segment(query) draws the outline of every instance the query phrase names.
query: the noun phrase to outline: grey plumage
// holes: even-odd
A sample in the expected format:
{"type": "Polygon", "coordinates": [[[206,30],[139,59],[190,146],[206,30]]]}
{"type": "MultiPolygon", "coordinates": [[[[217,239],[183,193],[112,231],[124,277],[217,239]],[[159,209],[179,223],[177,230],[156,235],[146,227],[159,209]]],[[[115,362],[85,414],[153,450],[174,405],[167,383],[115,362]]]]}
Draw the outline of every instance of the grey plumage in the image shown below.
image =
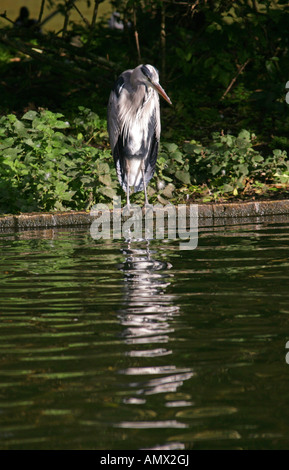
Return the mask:
{"type": "Polygon", "coordinates": [[[132,185],[135,191],[144,190],[146,205],[148,202],[146,188],[155,171],[161,129],[160,118],[159,94],[170,104],[172,103],[159,83],[159,76],[157,71],[152,65],[139,65],[136,69],[124,71],[118,78],[111,92],[108,107],[108,126],[109,138],[118,178],[123,189],[127,194],[127,203],[129,207],[129,189],[132,185]]]}

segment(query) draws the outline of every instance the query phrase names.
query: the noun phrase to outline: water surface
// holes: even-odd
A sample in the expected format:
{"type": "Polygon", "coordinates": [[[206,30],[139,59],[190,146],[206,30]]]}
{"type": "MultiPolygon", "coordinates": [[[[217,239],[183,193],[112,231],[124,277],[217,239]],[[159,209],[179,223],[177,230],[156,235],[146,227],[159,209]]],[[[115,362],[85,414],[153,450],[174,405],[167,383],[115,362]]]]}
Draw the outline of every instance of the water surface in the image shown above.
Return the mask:
{"type": "Polygon", "coordinates": [[[179,250],[179,243],[171,240],[129,243],[124,241],[96,241],[91,238],[89,228],[0,233],[0,449],[274,449],[289,448],[289,366],[286,362],[286,343],[289,339],[289,218],[273,220],[259,219],[242,224],[230,222],[226,224],[200,228],[198,248],[187,251],[179,250]]]}

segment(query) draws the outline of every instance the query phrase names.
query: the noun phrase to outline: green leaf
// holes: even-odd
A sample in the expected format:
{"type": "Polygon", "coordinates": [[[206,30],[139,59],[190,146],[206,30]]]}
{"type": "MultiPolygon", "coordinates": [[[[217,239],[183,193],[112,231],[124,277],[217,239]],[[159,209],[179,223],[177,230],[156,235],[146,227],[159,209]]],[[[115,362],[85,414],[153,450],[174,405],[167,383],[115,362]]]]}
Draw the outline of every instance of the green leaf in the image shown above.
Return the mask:
{"type": "Polygon", "coordinates": [[[106,186],[111,186],[111,177],[109,173],[105,173],[107,174],[99,175],[99,181],[106,186]]]}
{"type": "Polygon", "coordinates": [[[211,169],[213,175],[215,175],[221,170],[221,166],[217,165],[213,165],[212,167],[212,171],[211,169]]]}
{"type": "Polygon", "coordinates": [[[16,148],[8,148],[3,151],[3,156],[7,158],[16,159],[18,155],[18,154],[22,152],[22,149],[16,148]]]}
{"type": "Polygon", "coordinates": [[[241,164],[243,165],[239,165],[239,171],[241,174],[246,176],[247,175],[249,171],[248,170],[248,165],[246,164],[241,164]]]}
{"type": "Polygon", "coordinates": [[[181,181],[182,183],[187,184],[191,184],[190,175],[189,173],[181,170],[178,170],[175,175],[177,179],[181,181]]]}
{"type": "Polygon", "coordinates": [[[265,159],[260,155],[257,154],[252,157],[252,162],[254,163],[258,163],[263,161],[265,159]]]}
{"type": "Polygon", "coordinates": [[[249,131],[244,129],[238,134],[238,138],[243,140],[250,141],[251,141],[251,135],[249,131]]]}
{"type": "Polygon", "coordinates": [[[173,179],[165,175],[162,176],[162,177],[165,181],[170,182],[174,181],[173,180],[173,179]]]}
{"type": "Polygon", "coordinates": [[[223,192],[231,192],[235,189],[234,188],[232,185],[228,184],[224,184],[222,187],[223,192]]]}
{"type": "Polygon", "coordinates": [[[181,152],[177,150],[178,151],[174,151],[171,156],[172,156],[172,158],[176,161],[180,163],[183,163],[184,158],[181,152]]]}
{"type": "Polygon", "coordinates": [[[36,111],[30,110],[29,111],[25,113],[22,117],[22,119],[30,120],[32,121],[34,120],[38,113],[36,111]]]}
{"type": "Polygon", "coordinates": [[[173,193],[175,189],[175,186],[171,183],[170,183],[164,188],[166,189],[162,190],[162,193],[166,198],[171,199],[173,197],[173,193]]]}
{"type": "Polygon", "coordinates": [[[27,130],[23,122],[18,120],[16,120],[14,124],[14,128],[18,136],[22,138],[27,136],[28,131],[27,130]]]}
{"type": "Polygon", "coordinates": [[[14,145],[14,138],[10,137],[9,137],[5,139],[1,142],[0,143],[0,150],[4,150],[6,148],[13,147],[14,145]]]}
{"type": "Polygon", "coordinates": [[[166,150],[170,153],[175,152],[178,148],[178,146],[176,144],[172,143],[164,143],[163,145],[166,150]]]}
{"type": "Polygon", "coordinates": [[[195,144],[191,143],[185,143],[183,147],[183,149],[186,153],[191,154],[193,154],[195,149],[197,146],[195,144]]]}
{"type": "Polygon", "coordinates": [[[116,195],[116,191],[114,189],[107,187],[102,187],[98,189],[99,192],[104,195],[110,198],[111,199],[113,199],[116,195]]]}
{"type": "Polygon", "coordinates": [[[110,170],[109,165],[105,162],[98,162],[98,170],[99,174],[105,174],[110,172],[110,170]]]}

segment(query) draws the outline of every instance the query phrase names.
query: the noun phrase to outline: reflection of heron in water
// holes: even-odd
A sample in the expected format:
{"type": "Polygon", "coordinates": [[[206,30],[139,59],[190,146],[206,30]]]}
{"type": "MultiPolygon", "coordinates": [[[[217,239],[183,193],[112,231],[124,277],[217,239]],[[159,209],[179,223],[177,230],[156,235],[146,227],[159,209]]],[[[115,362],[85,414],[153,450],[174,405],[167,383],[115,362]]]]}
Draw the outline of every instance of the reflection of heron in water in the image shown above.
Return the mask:
{"type": "Polygon", "coordinates": [[[128,343],[148,342],[152,341],[152,336],[161,335],[157,340],[163,342],[167,342],[167,337],[162,336],[172,331],[168,322],[179,310],[178,306],[173,305],[174,296],[165,293],[165,289],[169,286],[173,275],[168,272],[172,266],[169,262],[152,259],[148,241],[146,247],[139,247],[131,248],[130,242],[127,248],[122,252],[126,255],[126,260],[122,267],[123,272],[125,277],[124,290],[125,309],[121,311],[120,315],[121,323],[127,327],[123,334],[128,343]]]}
{"type": "MultiPolygon", "coordinates": [[[[147,358],[155,358],[172,354],[172,350],[162,347],[154,348],[155,344],[164,344],[170,342],[169,334],[174,331],[172,324],[173,319],[179,314],[179,308],[176,304],[175,296],[165,292],[169,286],[174,275],[170,272],[172,265],[164,260],[156,260],[150,250],[148,240],[145,247],[135,243],[133,249],[130,242],[124,252],[126,259],[121,268],[125,276],[124,291],[124,307],[119,313],[120,322],[125,328],[122,335],[126,343],[135,347],[126,354],[132,357],[147,358]]],[[[170,363],[166,366],[155,365],[155,361],[151,360],[151,366],[143,367],[131,367],[119,372],[126,375],[142,376],[147,375],[157,377],[146,381],[134,382],[131,386],[137,389],[136,395],[146,395],[165,392],[174,392],[182,383],[193,375],[192,370],[185,368],[178,368],[170,363]]],[[[135,403],[136,398],[132,398],[126,403],[135,403]]]]}

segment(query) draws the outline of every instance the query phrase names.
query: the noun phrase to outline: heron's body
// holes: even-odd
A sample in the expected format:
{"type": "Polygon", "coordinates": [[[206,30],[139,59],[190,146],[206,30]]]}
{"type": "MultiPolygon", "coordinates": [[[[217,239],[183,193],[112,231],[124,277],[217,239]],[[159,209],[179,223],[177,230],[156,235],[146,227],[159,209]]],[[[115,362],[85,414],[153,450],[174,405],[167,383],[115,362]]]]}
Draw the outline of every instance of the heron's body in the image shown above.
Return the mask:
{"type": "Polygon", "coordinates": [[[155,170],[161,128],[160,119],[159,92],[169,103],[170,101],[158,82],[158,71],[150,65],[141,65],[134,69],[123,72],[118,78],[110,95],[108,109],[108,129],[110,141],[118,178],[122,187],[127,194],[127,200],[129,206],[129,189],[132,185],[136,192],[144,189],[147,203],[146,187],[153,175],[155,170]]]}

